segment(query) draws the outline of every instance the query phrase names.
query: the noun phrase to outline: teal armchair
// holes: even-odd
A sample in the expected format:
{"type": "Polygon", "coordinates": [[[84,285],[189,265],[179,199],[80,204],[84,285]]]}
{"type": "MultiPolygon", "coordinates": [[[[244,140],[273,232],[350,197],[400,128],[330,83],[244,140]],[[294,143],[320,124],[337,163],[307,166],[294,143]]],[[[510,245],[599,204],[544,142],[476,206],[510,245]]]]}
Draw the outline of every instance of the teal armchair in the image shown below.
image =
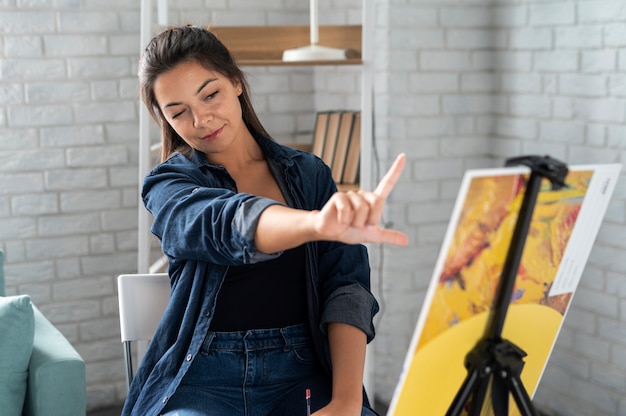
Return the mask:
{"type": "MultiPolygon", "coordinates": [[[[31,314],[28,308],[30,322],[34,321],[34,325],[25,325],[22,333],[30,331],[34,332],[32,339],[32,350],[30,357],[26,357],[28,368],[23,377],[18,375],[11,379],[26,383],[25,388],[25,395],[21,416],[84,416],[86,412],[86,389],[85,362],[69,342],[46,318],[33,304],[31,314]]],[[[16,396],[11,393],[20,390],[17,382],[12,381],[10,386],[0,386],[4,393],[0,400],[9,401],[16,396]]],[[[4,261],[4,254],[0,250],[0,297],[5,297],[4,261]]],[[[20,351],[7,351],[5,344],[4,349],[0,349],[0,355],[11,356],[18,356],[20,351]]],[[[11,408],[12,403],[0,403],[4,406],[9,406],[0,410],[2,414],[15,412],[15,407],[11,408]]],[[[0,315],[0,320],[9,316],[14,319],[16,307],[7,314],[0,315]]],[[[29,305],[28,298],[22,301],[22,306],[29,305]]],[[[0,383],[6,383],[7,379],[0,378],[0,383]]],[[[19,348],[19,344],[15,342],[11,346],[19,348]]],[[[0,356],[0,365],[3,360],[0,356]]]]}

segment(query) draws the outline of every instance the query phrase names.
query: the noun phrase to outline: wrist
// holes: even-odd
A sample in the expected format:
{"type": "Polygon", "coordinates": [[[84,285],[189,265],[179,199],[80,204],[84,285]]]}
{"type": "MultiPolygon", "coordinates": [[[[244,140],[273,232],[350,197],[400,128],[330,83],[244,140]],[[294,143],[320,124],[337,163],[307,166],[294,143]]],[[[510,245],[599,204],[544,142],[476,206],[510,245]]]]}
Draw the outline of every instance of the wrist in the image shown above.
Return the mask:
{"type": "Polygon", "coordinates": [[[308,211],[305,219],[304,226],[306,230],[306,238],[307,242],[316,241],[323,239],[323,237],[319,230],[317,218],[320,212],[319,210],[314,210],[312,211],[308,211]]]}
{"type": "Polygon", "coordinates": [[[331,400],[336,406],[349,411],[354,412],[358,411],[359,415],[363,406],[362,393],[357,396],[350,395],[350,398],[343,395],[333,395],[331,400]]]}

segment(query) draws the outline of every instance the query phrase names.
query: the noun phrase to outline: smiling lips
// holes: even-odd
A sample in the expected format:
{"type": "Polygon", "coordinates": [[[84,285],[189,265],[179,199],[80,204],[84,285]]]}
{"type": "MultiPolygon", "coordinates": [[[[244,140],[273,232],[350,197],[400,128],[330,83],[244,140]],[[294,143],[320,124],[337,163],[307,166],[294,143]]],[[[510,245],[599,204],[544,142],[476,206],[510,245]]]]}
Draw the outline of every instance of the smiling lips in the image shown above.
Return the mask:
{"type": "Polygon", "coordinates": [[[212,141],[216,139],[219,136],[223,129],[223,127],[219,129],[208,135],[204,137],[203,136],[203,140],[208,141],[212,141]]]}

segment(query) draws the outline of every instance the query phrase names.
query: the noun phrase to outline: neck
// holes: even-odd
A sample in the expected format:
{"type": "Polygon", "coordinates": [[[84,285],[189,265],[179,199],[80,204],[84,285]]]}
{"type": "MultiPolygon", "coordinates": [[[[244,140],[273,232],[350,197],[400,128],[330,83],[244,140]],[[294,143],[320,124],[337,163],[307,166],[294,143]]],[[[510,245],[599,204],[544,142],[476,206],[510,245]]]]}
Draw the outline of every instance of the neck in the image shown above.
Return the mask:
{"type": "Polygon", "coordinates": [[[248,133],[239,138],[229,149],[223,152],[210,154],[206,155],[209,162],[218,165],[225,167],[230,173],[235,172],[244,171],[253,163],[265,160],[262,150],[250,133],[248,133]]]}

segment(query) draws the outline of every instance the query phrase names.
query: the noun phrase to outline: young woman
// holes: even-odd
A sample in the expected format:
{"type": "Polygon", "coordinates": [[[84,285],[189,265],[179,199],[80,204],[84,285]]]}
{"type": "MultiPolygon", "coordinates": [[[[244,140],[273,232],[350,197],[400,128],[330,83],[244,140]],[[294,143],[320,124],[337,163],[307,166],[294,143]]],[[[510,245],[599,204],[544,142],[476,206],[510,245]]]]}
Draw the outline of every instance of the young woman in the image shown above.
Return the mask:
{"type": "Polygon", "coordinates": [[[154,217],[152,229],[167,256],[172,291],[170,302],[131,386],[123,415],[306,415],[305,391],[311,392],[310,407],[314,415],[374,415],[362,386],[366,343],[374,337],[372,319],[379,306],[370,291],[368,256],[362,242],[376,242],[406,245],[407,235],[378,227],[384,203],[404,167],[404,156],[400,156],[374,192],[337,192],[328,167],[315,156],[274,143],[252,109],[246,80],[227,49],[208,29],[186,26],[169,28],[151,40],[141,59],[139,73],[142,99],[162,130],[162,162],[146,176],[142,193],[144,204],[154,217]]]}

